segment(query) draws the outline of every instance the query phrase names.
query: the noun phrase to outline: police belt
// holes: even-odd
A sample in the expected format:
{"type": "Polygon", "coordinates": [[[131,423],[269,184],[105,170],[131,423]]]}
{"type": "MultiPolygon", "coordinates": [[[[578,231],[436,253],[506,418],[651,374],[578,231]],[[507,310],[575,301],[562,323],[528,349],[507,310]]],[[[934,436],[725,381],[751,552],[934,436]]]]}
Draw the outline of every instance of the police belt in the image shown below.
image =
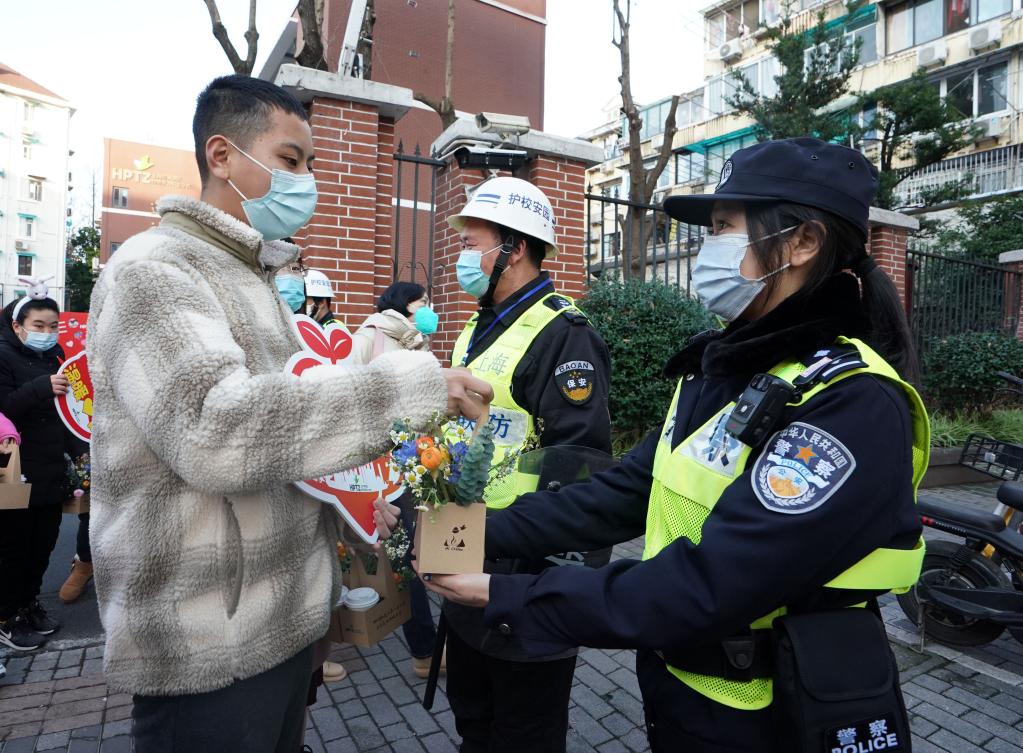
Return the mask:
{"type": "Polygon", "coordinates": [[[719,677],[733,681],[748,682],[756,679],[773,677],[772,629],[757,629],[744,634],[726,638],[715,644],[683,649],[656,651],[656,655],[673,667],[685,671],[707,676],[719,677]]]}

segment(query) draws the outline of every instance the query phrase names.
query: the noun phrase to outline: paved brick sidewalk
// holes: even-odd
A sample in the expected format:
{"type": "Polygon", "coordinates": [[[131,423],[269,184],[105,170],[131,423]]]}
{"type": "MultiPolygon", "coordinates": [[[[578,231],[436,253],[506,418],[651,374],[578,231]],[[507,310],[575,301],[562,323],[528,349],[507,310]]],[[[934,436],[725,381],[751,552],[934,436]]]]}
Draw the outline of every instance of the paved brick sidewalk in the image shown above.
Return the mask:
{"type": "MultiPolygon", "coordinates": [[[[883,607],[902,671],[903,686],[915,737],[916,753],[1002,753],[1023,750],[1023,649],[1006,636],[984,648],[963,653],[933,645],[923,655],[914,651],[915,632],[892,602],[883,607]]],[[[314,751],[393,753],[456,751],[458,740],[442,683],[432,712],[425,712],[420,703],[426,682],[412,677],[409,654],[399,633],[371,649],[339,648],[332,655],[350,671],[347,680],[321,688],[319,702],[311,709],[307,742],[314,751]]],[[[102,646],[61,647],[57,650],[8,659],[9,678],[0,681],[0,753],[26,753],[46,751],[121,753],[130,751],[130,697],[108,694],[101,672],[102,646]]],[[[641,753],[648,750],[642,724],[642,709],[631,651],[602,651],[589,649],[581,651],[572,698],[568,750],[573,753],[641,753]]],[[[979,507],[992,505],[993,487],[969,489],[979,507]]],[[[616,548],[616,556],[638,556],[642,542],[636,541],[616,548]]],[[[940,493],[961,496],[961,490],[951,489],[940,493]]]]}

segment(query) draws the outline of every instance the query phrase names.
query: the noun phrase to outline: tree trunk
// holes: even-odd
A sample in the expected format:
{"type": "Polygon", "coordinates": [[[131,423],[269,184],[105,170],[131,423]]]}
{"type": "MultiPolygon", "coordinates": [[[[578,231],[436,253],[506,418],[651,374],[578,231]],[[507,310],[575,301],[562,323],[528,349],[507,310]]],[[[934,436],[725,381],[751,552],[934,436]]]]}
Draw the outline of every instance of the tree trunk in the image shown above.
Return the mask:
{"type": "Polygon", "coordinates": [[[327,70],[327,64],[325,59],[321,31],[323,12],[323,0],[299,0],[297,9],[302,28],[303,46],[296,59],[299,65],[319,70],[327,70]]]}
{"type": "Polygon", "coordinates": [[[673,139],[676,132],[676,113],[679,100],[679,95],[673,96],[663,131],[663,139],[655,165],[650,171],[646,170],[643,159],[641,133],[643,122],[631,91],[630,43],[629,34],[630,0],[626,0],[626,13],[621,12],[620,0],[613,0],[613,7],[620,32],[620,39],[611,41],[620,51],[621,73],[619,79],[622,98],[622,111],[628,123],[629,149],[629,175],[630,179],[629,200],[633,205],[628,207],[624,220],[622,269],[624,278],[628,279],[635,275],[645,277],[647,262],[646,244],[653,235],[653,223],[648,216],[651,211],[644,206],[649,204],[658,180],[671,155],[673,139]]]}

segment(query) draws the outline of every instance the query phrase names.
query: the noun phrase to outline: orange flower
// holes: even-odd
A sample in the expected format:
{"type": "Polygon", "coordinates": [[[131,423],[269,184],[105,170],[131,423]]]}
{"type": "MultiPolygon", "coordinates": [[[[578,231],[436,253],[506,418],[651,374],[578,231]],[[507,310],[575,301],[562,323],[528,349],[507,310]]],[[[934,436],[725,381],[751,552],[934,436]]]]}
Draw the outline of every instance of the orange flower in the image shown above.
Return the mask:
{"type": "Polygon", "coordinates": [[[432,438],[428,437],[422,437],[418,439],[416,444],[418,453],[421,455],[428,449],[433,448],[435,444],[432,438]]]}
{"type": "Polygon", "coordinates": [[[422,465],[431,471],[437,470],[444,461],[444,457],[442,451],[435,447],[430,447],[422,451],[421,458],[422,465]]]}
{"type": "Polygon", "coordinates": [[[347,556],[347,550],[345,545],[339,541],[336,545],[336,549],[337,551],[338,557],[342,559],[347,556]]]}
{"type": "Polygon", "coordinates": [[[401,577],[398,573],[394,573],[393,572],[392,577],[395,582],[400,582],[401,578],[401,577]]]}

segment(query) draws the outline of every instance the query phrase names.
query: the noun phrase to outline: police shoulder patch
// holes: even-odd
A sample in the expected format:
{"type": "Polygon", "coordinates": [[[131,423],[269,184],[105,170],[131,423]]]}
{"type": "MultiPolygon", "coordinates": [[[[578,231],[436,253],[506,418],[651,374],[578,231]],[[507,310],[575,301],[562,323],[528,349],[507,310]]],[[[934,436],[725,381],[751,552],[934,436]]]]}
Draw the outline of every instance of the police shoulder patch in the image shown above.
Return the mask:
{"type": "Polygon", "coordinates": [[[582,360],[564,362],[555,368],[553,376],[555,383],[563,397],[570,403],[576,405],[583,405],[591,399],[594,387],[595,368],[591,362],[582,360]]]}
{"type": "Polygon", "coordinates": [[[845,446],[831,435],[809,424],[796,421],[774,435],[767,443],[752,470],[751,483],[756,496],[767,509],[786,514],[799,514],[808,512],[819,507],[845,483],[856,467],[855,458],[845,446]]]}

